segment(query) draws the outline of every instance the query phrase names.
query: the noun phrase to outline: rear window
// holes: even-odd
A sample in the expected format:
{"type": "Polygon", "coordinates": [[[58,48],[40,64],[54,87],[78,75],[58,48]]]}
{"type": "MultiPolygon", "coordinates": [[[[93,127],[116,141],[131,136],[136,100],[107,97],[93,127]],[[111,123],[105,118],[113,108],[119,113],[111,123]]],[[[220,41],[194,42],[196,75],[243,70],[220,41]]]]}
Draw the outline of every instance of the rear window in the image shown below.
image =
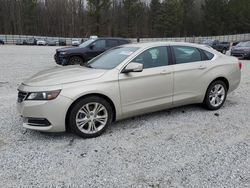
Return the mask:
{"type": "Polygon", "coordinates": [[[186,46],[173,46],[174,55],[175,55],[176,64],[190,63],[193,62],[202,61],[202,57],[200,52],[197,48],[186,46]]]}
{"type": "Polygon", "coordinates": [[[207,56],[208,60],[214,59],[213,58],[214,56],[215,55],[205,50],[203,50],[204,54],[207,56]]]}

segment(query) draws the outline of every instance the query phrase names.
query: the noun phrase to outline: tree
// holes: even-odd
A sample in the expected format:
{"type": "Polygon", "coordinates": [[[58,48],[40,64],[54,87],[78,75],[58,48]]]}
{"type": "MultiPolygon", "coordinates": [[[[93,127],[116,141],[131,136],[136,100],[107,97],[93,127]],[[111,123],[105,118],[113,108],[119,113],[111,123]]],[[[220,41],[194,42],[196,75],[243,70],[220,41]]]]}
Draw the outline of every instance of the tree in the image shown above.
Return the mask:
{"type": "Polygon", "coordinates": [[[179,1],[177,0],[165,0],[162,5],[161,14],[162,15],[160,21],[163,25],[162,31],[162,36],[167,37],[176,36],[180,36],[181,32],[182,15],[181,7],[179,1]]]}
{"type": "Polygon", "coordinates": [[[150,33],[152,37],[156,37],[160,35],[160,31],[163,29],[161,29],[162,27],[162,23],[160,22],[161,18],[159,18],[163,16],[161,11],[161,5],[160,0],[152,0],[150,4],[150,33]]]}
{"type": "Polygon", "coordinates": [[[250,1],[248,0],[230,0],[228,4],[228,10],[230,13],[228,17],[228,20],[230,20],[229,26],[230,30],[234,33],[238,33],[249,32],[250,30],[250,16],[249,12],[250,8],[250,1]]]}
{"type": "Polygon", "coordinates": [[[141,18],[142,20],[144,10],[143,3],[138,0],[123,0],[123,4],[126,17],[126,22],[125,26],[127,29],[126,35],[129,37],[140,37],[141,31],[143,30],[139,30],[144,26],[143,25],[139,23],[142,22],[141,18]]]}
{"type": "Polygon", "coordinates": [[[227,19],[228,15],[228,5],[227,7],[228,1],[226,0],[206,0],[205,3],[202,8],[203,8],[204,15],[203,19],[204,27],[204,33],[210,35],[215,35],[227,33],[228,31],[227,19]]]}
{"type": "Polygon", "coordinates": [[[25,34],[32,34],[36,32],[37,32],[38,27],[37,18],[37,1],[35,0],[22,0],[22,8],[21,6],[22,12],[21,10],[22,16],[21,14],[23,22],[21,23],[23,24],[22,27],[25,34]]]}
{"type": "Polygon", "coordinates": [[[88,0],[88,9],[89,17],[92,18],[92,25],[95,26],[91,28],[91,31],[96,34],[99,35],[101,34],[100,29],[102,26],[102,24],[109,24],[109,17],[105,14],[108,14],[111,6],[111,4],[110,0],[88,0]]]}

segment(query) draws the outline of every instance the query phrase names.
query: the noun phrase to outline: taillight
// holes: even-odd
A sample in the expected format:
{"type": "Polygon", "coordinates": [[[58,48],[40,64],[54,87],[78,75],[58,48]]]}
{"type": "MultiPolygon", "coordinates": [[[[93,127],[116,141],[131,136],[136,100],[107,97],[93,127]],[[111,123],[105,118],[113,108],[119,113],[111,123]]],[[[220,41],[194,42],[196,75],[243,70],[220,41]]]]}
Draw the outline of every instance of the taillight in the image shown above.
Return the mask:
{"type": "Polygon", "coordinates": [[[239,69],[242,70],[243,64],[240,62],[238,62],[239,66],[239,69]]]}

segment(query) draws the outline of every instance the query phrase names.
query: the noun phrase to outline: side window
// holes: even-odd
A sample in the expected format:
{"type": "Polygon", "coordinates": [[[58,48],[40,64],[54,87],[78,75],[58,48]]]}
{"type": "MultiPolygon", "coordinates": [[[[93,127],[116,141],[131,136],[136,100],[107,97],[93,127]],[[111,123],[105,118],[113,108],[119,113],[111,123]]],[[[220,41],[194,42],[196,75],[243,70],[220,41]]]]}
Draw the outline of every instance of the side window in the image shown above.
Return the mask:
{"type": "Polygon", "coordinates": [[[97,50],[104,50],[106,47],[106,41],[104,40],[97,40],[94,44],[94,48],[92,49],[97,50]]]}
{"type": "Polygon", "coordinates": [[[209,60],[213,59],[214,56],[215,55],[205,50],[203,50],[203,51],[207,58],[209,60]]]}
{"type": "Polygon", "coordinates": [[[213,45],[215,45],[219,44],[219,41],[217,40],[216,39],[213,43],[213,45]]]}
{"type": "Polygon", "coordinates": [[[197,48],[185,46],[173,46],[173,51],[175,56],[176,64],[190,63],[193,62],[202,61],[201,53],[200,52],[197,48]]]}
{"type": "Polygon", "coordinates": [[[128,44],[129,42],[130,41],[124,40],[119,40],[119,45],[128,44]]]}
{"type": "Polygon", "coordinates": [[[168,64],[168,55],[167,48],[165,47],[155,47],[157,48],[152,48],[148,50],[145,51],[136,57],[133,61],[134,62],[142,63],[145,69],[150,68],[158,67],[163,66],[169,65],[168,64]]]}
{"type": "Polygon", "coordinates": [[[112,48],[113,47],[118,46],[118,41],[113,39],[111,40],[107,40],[106,43],[107,48],[112,48]]]}

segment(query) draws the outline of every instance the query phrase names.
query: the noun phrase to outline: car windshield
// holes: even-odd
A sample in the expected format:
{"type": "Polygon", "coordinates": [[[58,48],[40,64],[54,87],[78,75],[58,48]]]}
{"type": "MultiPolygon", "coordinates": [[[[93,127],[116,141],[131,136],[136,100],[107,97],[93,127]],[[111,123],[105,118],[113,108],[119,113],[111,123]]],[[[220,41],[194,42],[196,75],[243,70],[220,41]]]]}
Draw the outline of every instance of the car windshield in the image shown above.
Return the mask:
{"type": "Polygon", "coordinates": [[[140,48],[132,47],[116,47],[100,55],[88,62],[87,66],[92,68],[101,69],[112,69],[119,65],[121,63],[137,50],[140,48]]]}
{"type": "Polygon", "coordinates": [[[89,45],[90,44],[95,41],[94,39],[90,39],[84,42],[80,45],[78,46],[81,47],[85,47],[89,45]]]}
{"type": "Polygon", "coordinates": [[[241,42],[236,46],[239,47],[250,47],[250,42],[241,42]]]}

